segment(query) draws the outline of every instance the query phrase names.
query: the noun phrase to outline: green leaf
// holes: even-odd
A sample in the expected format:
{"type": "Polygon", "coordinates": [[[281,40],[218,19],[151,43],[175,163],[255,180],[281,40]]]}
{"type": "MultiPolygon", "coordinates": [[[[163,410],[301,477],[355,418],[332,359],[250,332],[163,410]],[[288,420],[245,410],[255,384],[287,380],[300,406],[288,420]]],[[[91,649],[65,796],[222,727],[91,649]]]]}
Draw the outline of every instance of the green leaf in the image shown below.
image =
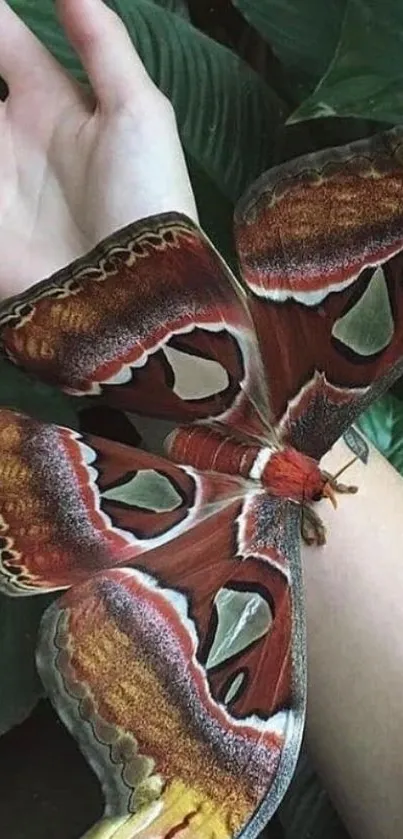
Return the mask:
{"type": "Polygon", "coordinates": [[[274,155],[276,165],[308,153],[349,143],[369,137],[390,126],[374,121],[351,117],[340,118],[336,117],[327,117],[309,121],[287,124],[279,128],[274,155]]]}
{"type": "Polygon", "coordinates": [[[154,3],[161,6],[171,12],[173,12],[189,20],[190,18],[189,12],[186,0],[153,0],[154,3]]]}
{"type": "Polygon", "coordinates": [[[68,426],[74,429],[78,427],[78,421],[75,402],[54,388],[41,383],[7,361],[0,360],[0,405],[21,411],[41,420],[68,426]]]}
{"type": "Polygon", "coordinates": [[[233,222],[234,204],[205,173],[193,158],[187,154],[186,156],[196,200],[200,223],[202,227],[235,273],[238,266],[233,236],[233,222]]]}
{"type": "Polygon", "coordinates": [[[8,597],[0,593],[0,666],[2,674],[0,692],[0,734],[4,733],[12,727],[22,722],[30,713],[43,692],[35,666],[35,651],[37,631],[43,611],[52,600],[49,596],[38,596],[24,599],[8,597]]]}
{"type": "Polygon", "coordinates": [[[337,46],[347,0],[287,0],[233,0],[234,4],[242,13],[246,19],[260,34],[264,36],[296,85],[294,89],[298,99],[313,89],[317,82],[326,71],[337,46]]]}
{"type": "Polygon", "coordinates": [[[363,432],[403,476],[403,403],[393,395],[388,394],[372,405],[360,418],[358,424],[363,432]]]}
{"type": "MultiPolygon", "coordinates": [[[[109,0],[109,5],[118,12],[126,24],[131,37],[148,71],[158,86],[170,99],[174,106],[182,139],[186,150],[226,196],[235,201],[249,183],[272,163],[276,127],[284,116],[284,107],[280,100],[260,78],[239,58],[229,50],[196,30],[188,21],[148,0],[109,0]]],[[[49,0],[11,0],[11,5],[40,38],[60,62],[80,79],[85,78],[80,63],[66,42],[55,15],[54,4],[49,0]]]]}
{"type": "Polygon", "coordinates": [[[327,70],[314,91],[290,118],[290,122],[332,115],[345,116],[358,116],[391,123],[401,122],[403,115],[403,4],[398,0],[349,0],[336,50],[327,70]]]}

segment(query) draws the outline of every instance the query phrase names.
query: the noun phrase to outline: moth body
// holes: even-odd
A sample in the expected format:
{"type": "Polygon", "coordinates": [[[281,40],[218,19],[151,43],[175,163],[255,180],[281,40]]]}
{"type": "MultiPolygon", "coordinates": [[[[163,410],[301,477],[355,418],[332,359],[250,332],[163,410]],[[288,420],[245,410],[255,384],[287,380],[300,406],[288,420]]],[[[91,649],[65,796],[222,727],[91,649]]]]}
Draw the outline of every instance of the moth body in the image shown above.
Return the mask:
{"type": "Polygon", "coordinates": [[[319,500],[328,481],[328,476],[321,472],[317,462],[312,458],[289,446],[281,446],[272,444],[260,445],[239,439],[220,428],[209,425],[180,426],[169,436],[166,446],[169,456],[178,463],[191,465],[200,470],[213,471],[234,475],[254,480],[260,484],[272,495],[283,497],[302,503],[319,500]]]}

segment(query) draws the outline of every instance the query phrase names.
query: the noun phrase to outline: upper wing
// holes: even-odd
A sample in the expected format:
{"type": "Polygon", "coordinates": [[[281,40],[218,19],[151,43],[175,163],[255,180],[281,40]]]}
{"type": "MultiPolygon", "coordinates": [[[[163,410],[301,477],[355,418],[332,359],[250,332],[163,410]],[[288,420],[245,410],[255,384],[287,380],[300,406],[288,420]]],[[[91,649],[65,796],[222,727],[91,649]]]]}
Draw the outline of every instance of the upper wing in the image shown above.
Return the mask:
{"type": "Polygon", "coordinates": [[[114,834],[105,833],[109,823],[103,823],[94,837],[171,836],[180,829],[185,837],[232,837],[251,821],[248,835],[256,836],[277,806],[292,775],[300,743],[305,703],[304,627],[299,552],[299,509],[289,502],[271,498],[239,479],[178,467],[154,455],[45,424],[8,411],[0,411],[0,482],[1,574],[5,591],[22,594],[72,586],[46,613],[41,633],[38,669],[61,718],[73,732],[102,782],[114,834]],[[128,830],[119,835],[119,819],[135,812],[128,830]]]}
{"type": "Polygon", "coordinates": [[[357,415],[403,371],[403,280],[402,276],[403,208],[402,128],[363,141],[305,157],[274,169],[260,178],[238,205],[236,216],[236,240],[249,301],[207,238],[194,223],[177,212],[141,220],[108,238],[89,254],[0,308],[1,343],[10,359],[76,395],[103,393],[110,405],[143,414],[183,421],[214,418],[255,436],[267,437],[268,424],[276,423],[279,435],[313,456],[320,457],[357,415]],[[267,373],[269,396],[256,341],[255,324],[267,373]]]}
{"type": "Polygon", "coordinates": [[[243,291],[211,243],[191,220],[179,213],[165,213],[135,223],[111,236],[84,257],[0,307],[0,341],[8,357],[39,377],[75,395],[94,395],[102,393],[111,406],[142,414],[184,422],[210,417],[241,426],[244,432],[262,434],[262,417],[269,416],[263,372],[253,325],[243,291]]]}
{"type": "Polygon", "coordinates": [[[364,409],[403,372],[403,149],[403,128],[397,128],[367,140],[305,156],[269,171],[254,184],[237,207],[235,224],[237,246],[245,283],[251,291],[250,307],[258,334],[269,383],[271,406],[280,435],[310,455],[320,457],[364,409]]]}

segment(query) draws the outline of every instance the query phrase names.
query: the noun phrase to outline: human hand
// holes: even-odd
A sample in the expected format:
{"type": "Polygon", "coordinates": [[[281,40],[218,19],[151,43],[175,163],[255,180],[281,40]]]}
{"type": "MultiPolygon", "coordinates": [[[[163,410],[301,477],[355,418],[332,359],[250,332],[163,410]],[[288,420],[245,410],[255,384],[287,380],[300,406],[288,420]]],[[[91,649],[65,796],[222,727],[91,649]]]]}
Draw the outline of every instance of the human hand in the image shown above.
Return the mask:
{"type": "Polygon", "coordinates": [[[92,95],[68,75],[4,1],[0,0],[0,73],[8,84],[10,93],[6,101],[0,103],[0,299],[18,293],[82,255],[107,235],[137,219],[160,212],[177,209],[197,220],[197,212],[171,105],[150,79],[132,45],[123,23],[101,0],[57,0],[57,8],[62,24],[90,79],[92,95]]]}

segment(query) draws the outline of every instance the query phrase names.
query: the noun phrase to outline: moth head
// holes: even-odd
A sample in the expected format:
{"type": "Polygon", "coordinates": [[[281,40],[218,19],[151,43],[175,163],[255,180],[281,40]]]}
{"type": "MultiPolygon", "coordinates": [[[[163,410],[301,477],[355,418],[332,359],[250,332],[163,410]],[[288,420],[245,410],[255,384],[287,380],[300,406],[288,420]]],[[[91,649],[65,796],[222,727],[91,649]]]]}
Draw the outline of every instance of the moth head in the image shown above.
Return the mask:
{"type": "Polygon", "coordinates": [[[329,476],[321,472],[322,485],[318,495],[312,496],[312,500],[317,501],[321,500],[323,498],[328,498],[332,504],[335,509],[337,508],[337,501],[335,489],[332,485],[331,481],[329,480],[329,476]]]}
{"type": "Polygon", "coordinates": [[[302,503],[322,498],[325,485],[328,479],[321,471],[318,464],[314,459],[288,445],[271,456],[262,472],[262,482],[267,488],[269,492],[296,500],[302,503]]]}
{"type": "MultiPolygon", "coordinates": [[[[332,475],[326,472],[322,471],[321,474],[324,481],[320,498],[327,497],[335,508],[337,508],[337,500],[336,493],[346,493],[351,494],[357,492],[357,486],[341,484],[337,479],[357,461],[358,457],[354,456],[351,460],[346,463],[336,474],[332,475]]],[[[320,500],[316,498],[312,500],[320,500]]]]}
{"type": "Polygon", "coordinates": [[[324,498],[329,498],[333,504],[335,500],[334,493],[329,482],[329,476],[320,470],[318,463],[311,458],[307,458],[304,485],[304,500],[317,502],[324,498]]]}

